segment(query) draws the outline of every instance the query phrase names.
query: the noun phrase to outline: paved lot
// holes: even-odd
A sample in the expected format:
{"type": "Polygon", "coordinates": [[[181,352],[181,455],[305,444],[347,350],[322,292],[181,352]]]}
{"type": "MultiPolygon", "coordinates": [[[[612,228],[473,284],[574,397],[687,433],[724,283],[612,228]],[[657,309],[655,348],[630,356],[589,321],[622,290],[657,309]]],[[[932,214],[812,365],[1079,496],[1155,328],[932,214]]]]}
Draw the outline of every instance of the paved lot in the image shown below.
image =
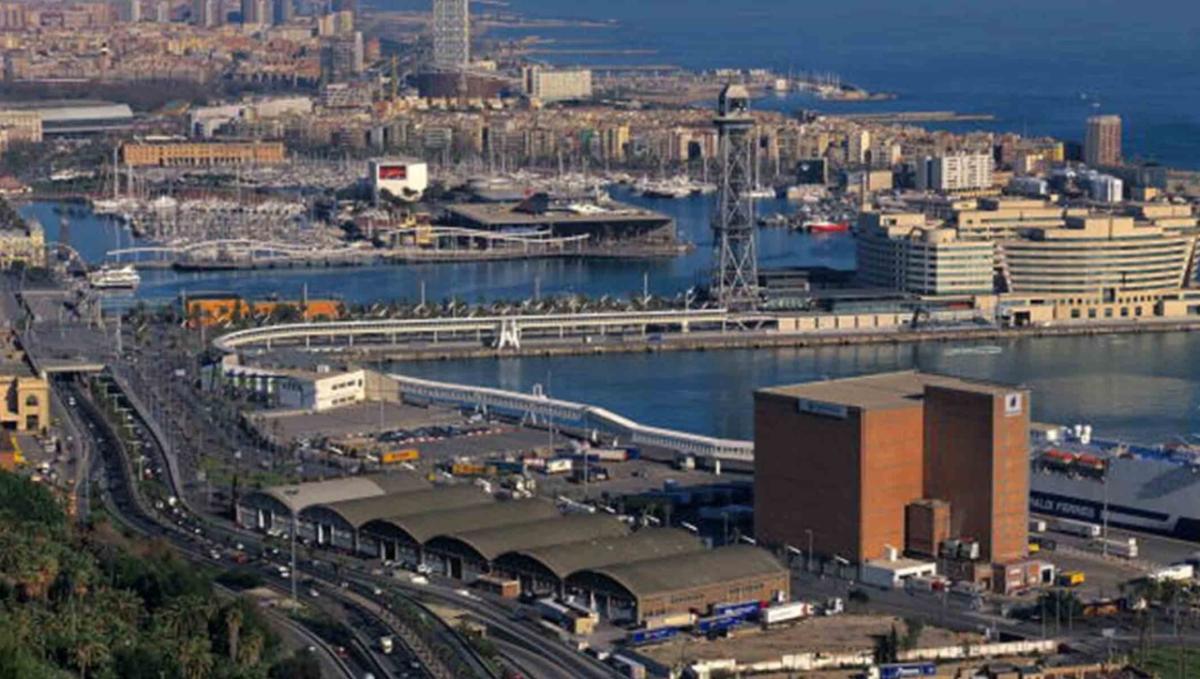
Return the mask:
{"type": "Polygon", "coordinates": [[[456,411],[448,409],[419,407],[405,404],[387,403],[381,406],[377,401],[352,405],[322,412],[254,413],[248,417],[264,436],[290,444],[305,438],[329,437],[333,438],[372,435],[384,431],[450,424],[461,424],[466,420],[456,411]]]}

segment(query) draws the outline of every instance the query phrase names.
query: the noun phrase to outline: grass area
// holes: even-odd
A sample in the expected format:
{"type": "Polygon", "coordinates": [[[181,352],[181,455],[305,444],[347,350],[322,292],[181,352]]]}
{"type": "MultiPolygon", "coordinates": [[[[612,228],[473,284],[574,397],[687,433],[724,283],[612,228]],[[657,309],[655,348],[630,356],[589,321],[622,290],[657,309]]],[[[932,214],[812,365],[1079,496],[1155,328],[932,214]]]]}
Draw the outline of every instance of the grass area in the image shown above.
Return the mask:
{"type": "Polygon", "coordinates": [[[1200,679],[1200,648],[1192,647],[1160,647],[1150,648],[1144,656],[1135,657],[1135,666],[1150,672],[1162,679],[1200,679]]]}

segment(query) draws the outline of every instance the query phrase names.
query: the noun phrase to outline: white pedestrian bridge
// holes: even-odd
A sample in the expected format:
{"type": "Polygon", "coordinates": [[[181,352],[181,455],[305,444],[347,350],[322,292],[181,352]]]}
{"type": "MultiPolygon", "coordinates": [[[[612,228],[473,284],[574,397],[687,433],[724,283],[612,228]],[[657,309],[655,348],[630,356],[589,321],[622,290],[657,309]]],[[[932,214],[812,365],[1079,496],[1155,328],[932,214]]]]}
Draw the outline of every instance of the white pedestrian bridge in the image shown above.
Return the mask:
{"type": "Polygon", "coordinates": [[[392,374],[391,378],[397,382],[401,394],[458,406],[471,406],[486,410],[496,410],[519,415],[527,414],[613,435],[633,444],[660,447],[718,460],[746,462],[753,462],[753,441],[717,438],[642,424],[598,406],[552,398],[538,391],[528,394],[495,388],[454,384],[392,374]]]}

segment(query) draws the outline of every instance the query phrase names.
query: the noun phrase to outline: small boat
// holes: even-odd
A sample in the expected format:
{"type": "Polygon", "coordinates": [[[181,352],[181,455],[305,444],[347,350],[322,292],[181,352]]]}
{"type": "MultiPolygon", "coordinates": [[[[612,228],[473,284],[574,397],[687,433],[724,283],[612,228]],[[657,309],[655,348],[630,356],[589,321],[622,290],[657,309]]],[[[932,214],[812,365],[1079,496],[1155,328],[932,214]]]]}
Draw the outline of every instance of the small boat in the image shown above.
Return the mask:
{"type": "Polygon", "coordinates": [[[850,227],[849,222],[817,221],[805,221],[802,226],[802,230],[811,233],[837,233],[849,231],[850,227]]]}
{"type": "Polygon", "coordinates": [[[93,288],[102,289],[129,289],[136,288],[140,283],[140,276],[132,264],[124,267],[104,267],[89,274],[89,282],[93,288]]]}

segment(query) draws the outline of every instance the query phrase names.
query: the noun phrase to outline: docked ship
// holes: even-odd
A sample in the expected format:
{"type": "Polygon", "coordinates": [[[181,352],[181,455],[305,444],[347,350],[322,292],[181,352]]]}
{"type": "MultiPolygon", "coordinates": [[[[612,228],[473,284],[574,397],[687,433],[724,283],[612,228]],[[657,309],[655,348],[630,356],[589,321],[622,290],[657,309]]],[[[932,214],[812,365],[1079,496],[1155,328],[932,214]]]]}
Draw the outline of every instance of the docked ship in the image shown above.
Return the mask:
{"type": "Polygon", "coordinates": [[[820,220],[818,221],[807,221],[802,224],[801,229],[806,232],[815,234],[830,233],[838,233],[850,231],[850,223],[843,221],[839,222],[820,220]]]}
{"type": "Polygon", "coordinates": [[[1031,458],[1030,497],[1031,511],[1099,524],[1107,522],[1108,526],[1150,532],[1200,543],[1200,448],[1186,444],[1151,446],[1134,445],[1091,438],[1090,427],[1039,427],[1034,428],[1031,458]]]}
{"type": "Polygon", "coordinates": [[[88,278],[92,288],[103,289],[129,289],[136,288],[140,283],[140,276],[132,264],[124,267],[104,267],[89,274],[88,278]]]}

